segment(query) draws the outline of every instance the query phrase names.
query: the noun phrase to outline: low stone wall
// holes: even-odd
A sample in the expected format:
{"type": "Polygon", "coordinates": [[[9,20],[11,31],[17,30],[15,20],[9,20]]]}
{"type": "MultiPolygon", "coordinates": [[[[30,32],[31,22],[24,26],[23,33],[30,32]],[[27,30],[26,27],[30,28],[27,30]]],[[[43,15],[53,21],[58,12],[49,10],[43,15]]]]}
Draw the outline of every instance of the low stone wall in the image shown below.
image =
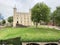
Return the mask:
{"type": "Polygon", "coordinates": [[[44,45],[52,43],[55,44],[60,45],[60,43],[58,42],[22,42],[22,45],[27,45],[28,44],[33,45],[29,43],[33,43],[41,45],[44,45]]]}

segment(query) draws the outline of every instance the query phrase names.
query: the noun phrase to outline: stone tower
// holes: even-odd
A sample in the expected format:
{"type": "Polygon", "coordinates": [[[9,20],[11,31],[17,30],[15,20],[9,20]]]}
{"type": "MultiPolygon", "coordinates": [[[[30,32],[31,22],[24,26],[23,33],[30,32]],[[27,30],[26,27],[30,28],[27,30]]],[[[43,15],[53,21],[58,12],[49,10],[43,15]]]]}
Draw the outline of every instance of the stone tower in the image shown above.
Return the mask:
{"type": "Polygon", "coordinates": [[[15,6],[13,9],[13,27],[16,27],[16,19],[15,21],[16,16],[16,12],[17,10],[15,6]]]}
{"type": "Polygon", "coordinates": [[[13,19],[13,28],[14,26],[15,28],[17,23],[21,25],[28,26],[34,25],[33,24],[31,20],[31,10],[29,10],[29,13],[23,12],[17,12],[16,6],[14,9],[13,7],[13,14],[14,12],[13,19]]]}

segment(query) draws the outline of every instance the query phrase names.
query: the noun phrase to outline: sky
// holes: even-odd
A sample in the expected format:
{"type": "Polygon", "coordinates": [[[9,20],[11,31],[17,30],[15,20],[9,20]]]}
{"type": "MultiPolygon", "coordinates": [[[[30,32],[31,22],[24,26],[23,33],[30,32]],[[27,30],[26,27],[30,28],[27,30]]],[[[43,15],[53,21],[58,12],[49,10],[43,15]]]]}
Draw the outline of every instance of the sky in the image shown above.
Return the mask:
{"type": "Polygon", "coordinates": [[[13,8],[16,7],[18,12],[29,12],[29,8],[30,10],[35,4],[39,2],[43,2],[48,5],[51,9],[51,13],[52,12],[57,8],[55,7],[60,6],[60,0],[0,0],[0,12],[4,17],[6,20],[9,16],[13,16],[13,8]]]}

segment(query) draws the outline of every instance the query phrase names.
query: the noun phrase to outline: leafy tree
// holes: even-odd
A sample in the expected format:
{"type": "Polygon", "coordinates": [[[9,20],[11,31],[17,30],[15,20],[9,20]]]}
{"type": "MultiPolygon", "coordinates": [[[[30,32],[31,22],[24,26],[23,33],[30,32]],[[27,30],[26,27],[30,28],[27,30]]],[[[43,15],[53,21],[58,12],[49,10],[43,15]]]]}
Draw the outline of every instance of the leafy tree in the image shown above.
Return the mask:
{"type": "Polygon", "coordinates": [[[2,20],[2,21],[3,26],[6,22],[5,20],[2,20]]]}
{"type": "Polygon", "coordinates": [[[11,17],[8,17],[8,22],[11,23],[13,22],[13,16],[9,16],[11,17]]]}
{"type": "Polygon", "coordinates": [[[31,10],[31,15],[32,13],[31,18],[32,20],[36,26],[37,28],[38,24],[38,23],[42,22],[40,21],[48,22],[49,18],[50,9],[46,4],[42,3],[37,3],[31,10]]]}
{"type": "Polygon", "coordinates": [[[55,18],[57,13],[56,10],[51,14],[51,19],[53,23],[53,27],[54,26],[56,22],[55,23],[55,18]]]}
{"type": "Polygon", "coordinates": [[[55,8],[57,9],[52,13],[52,19],[54,24],[59,25],[60,25],[60,7],[55,8]]]}

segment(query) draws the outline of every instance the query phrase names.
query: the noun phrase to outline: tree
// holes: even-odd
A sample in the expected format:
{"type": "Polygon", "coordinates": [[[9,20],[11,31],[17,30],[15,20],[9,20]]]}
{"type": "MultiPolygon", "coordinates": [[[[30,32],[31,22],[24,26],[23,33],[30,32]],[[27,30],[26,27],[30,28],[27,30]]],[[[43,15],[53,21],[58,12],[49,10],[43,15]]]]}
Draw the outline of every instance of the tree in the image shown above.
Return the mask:
{"type": "Polygon", "coordinates": [[[57,12],[56,14],[56,10],[51,14],[51,18],[53,25],[54,26],[56,22],[55,23],[55,19],[57,12]]]}
{"type": "Polygon", "coordinates": [[[31,19],[34,23],[36,26],[37,28],[38,24],[39,23],[42,21],[47,22],[49,19],[50,8],[45,4],[43,3],[37,3],[31,10],[31,19]]]}
{"type": "Polygon", "coordinates": [[[8,17],[8,22],[11,23],[13,22],[13,16],[9,16],[11,17],[8,17]]]}
{"type": "Polygon", "coordinates": [[[52,13],[52,19],[54,22],[53,23],[57,25],[60,25],[60,7],[55,8],[57,9],[52,13]]]}
{"type": "Polygon", "coordinates": [[[3,26],[6,22],[5,20],[2,20],[2,21],[3,26]]]}

